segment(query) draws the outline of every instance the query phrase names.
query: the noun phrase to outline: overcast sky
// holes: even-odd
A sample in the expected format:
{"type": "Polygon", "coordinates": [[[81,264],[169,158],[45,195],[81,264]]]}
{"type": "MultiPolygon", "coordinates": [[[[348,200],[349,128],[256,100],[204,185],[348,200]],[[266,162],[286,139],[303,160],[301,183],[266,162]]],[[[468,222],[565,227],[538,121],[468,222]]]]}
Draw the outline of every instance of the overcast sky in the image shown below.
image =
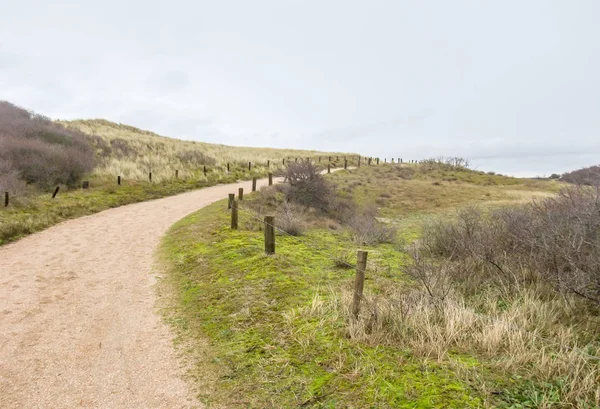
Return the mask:
{"type": "Polygon", "coordinates": [[[369,156],[419,158],[442,155],[469,156],[478,168],[520,175],[542,175],[600,163],[600,0],[379,1],[375,0],[301,1],[272,0],[204,1],[105,0],[95,1],[0,0],[0,98],[54,118],[103,118],[148,129],[167,136],[238,145],[289,147],[358,152],[369,156]]]}

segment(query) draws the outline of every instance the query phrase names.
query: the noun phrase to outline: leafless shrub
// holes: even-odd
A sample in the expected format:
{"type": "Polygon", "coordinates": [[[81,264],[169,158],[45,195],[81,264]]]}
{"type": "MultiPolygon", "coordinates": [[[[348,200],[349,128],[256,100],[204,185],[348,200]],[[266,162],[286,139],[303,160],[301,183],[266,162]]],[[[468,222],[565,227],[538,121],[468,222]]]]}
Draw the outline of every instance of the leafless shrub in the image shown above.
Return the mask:
{"type": "Polygon", "coordinates": [[[430,258],[441,257],[452,262],[476,261],[481,264],[478,277],[500,284],[511,290],[516,286],[533,281],[542,281],[550,284],[558,291],[575,294],[600,305],[600,190],[591,188],[575,187],[563,191],[556,197],[517,208],[498,210],[486,216],[479,210],[471,208],[459,212],[457,221],[449,223],[438,221],[424,225],[422,244],[430,258]]]}
{"type": "Polygon", "coordinates": [[[359,245],[372,245],[380,243],[390,243],[394,242],[398,230],[393,226],[379,222],[376,217],[377,209],[373,207],[367,207],[350,219],[348,223],[351,231],[354,242],[359,245]]]}
{"type": "Polygon", "coordinates": [[[301,206],[285,201],[276,214],[275,219],[276,227],[294,236],[298,236],[303,234],[307,227],[305,219],[306,216],[305,211],[301,206]]]}
{"type": "Polygon", "coordinates": [[[467,159],[459,157],[447,157],[441,156],[436,158],[431,158],[420,161],[419,163],[427,167],[432,168],[439,168],[451,170],[454,169],[467,169],[470,167],[470,163],[467,159]]]}
{"type": "Polygon", "coordinates": [[[303,161],[296,163],[290,163],[283,169],[281,173],[289,187],[286,193],[287,200],[307,207],[312,207],[321,210],[326,210],[328,205],[328,200],[330,196],[330,189],[320,172],[319,168],[309,161],[303,161]]]}

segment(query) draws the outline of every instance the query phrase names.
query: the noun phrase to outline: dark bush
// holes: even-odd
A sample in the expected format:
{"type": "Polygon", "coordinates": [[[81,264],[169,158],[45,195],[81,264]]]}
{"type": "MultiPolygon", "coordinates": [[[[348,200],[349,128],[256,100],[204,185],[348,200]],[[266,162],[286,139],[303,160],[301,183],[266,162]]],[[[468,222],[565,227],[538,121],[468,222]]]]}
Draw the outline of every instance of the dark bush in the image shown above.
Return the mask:
{"type": "Polygon", "coordinates": [[[4,167],[10,166],[10,171],[4,170],[8,173],[29,184],[36,184],[42,187],[59,184],[76,185],[83,175],[94,168],[94,152],[88,137],[81,133],[64,127],[51,121],[44,117],[17,107],[7,102],[0,102],[0,162],[4,163],[4,167]]]}
{"type": "Polygon", "coordinates": [[[575,184],[593,186],[600,185],[600,166],[589,166],[591,167],[584,168],[563,174],[561,180],[566,182],[575,184]]]}
{"type": "Polygon", "coordinates": [[[285,192],[287,200],[304,206],[311,207],[324,211],[327,210],[331,194],[331,190],[322,176],[319,168],[309,161],[304,161],[296,163],[289,163],[281,173],[289,187],[285,192]]]}

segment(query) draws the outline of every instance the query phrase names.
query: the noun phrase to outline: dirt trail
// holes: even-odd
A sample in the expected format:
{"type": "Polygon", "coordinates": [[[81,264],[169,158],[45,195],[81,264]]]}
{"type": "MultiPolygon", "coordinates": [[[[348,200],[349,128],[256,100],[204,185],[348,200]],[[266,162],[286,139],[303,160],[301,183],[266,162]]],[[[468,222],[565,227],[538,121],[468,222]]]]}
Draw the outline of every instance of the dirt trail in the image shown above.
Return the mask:
{"type": "MultiPolygon", "coordinates": [[[[161,237],[172,224],[195,210],[221,199],[243,187],[247,193],[251,190],[251,181],[217,186],[157,200],[117,208],[63,223],[4,247],[0,247],[0,408],[59,408],[82,407],[107,408],[167,408],[202,407],[190,394],[173,349],[169,330],[155,310],[156,296],[154,292],[153,253],[161,237]]],[[[266,180],[259,180],[259,187],[266,184],[266,180]]]]}

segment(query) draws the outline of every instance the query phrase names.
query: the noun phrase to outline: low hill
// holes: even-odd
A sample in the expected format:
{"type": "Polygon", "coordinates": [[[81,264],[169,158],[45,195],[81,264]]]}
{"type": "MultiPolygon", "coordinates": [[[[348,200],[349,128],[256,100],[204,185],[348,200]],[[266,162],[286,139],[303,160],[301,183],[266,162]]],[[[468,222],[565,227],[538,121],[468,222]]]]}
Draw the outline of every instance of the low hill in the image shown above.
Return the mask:
{"type": "Polygon", "coordinates": [[[177,169],[182,177],[194,175],[203,165],[223,167],[228,163],[246,166],[250,162],[263,165],[270,161],[279,163],[285,158],[301,158],[331,155],[344,155],[340,153],[327,153],[311,150],[301,150],[231,146],[194,141],[181,140],[163,136],[127,125],[100,119],[88,120],[58,121],[69,129],[100,137],[95,142],[100,161],[95,172],[102,175],[121,175],[125,178],[143,180],[151,170],[157,178],[170,177],[177,169]]]}

